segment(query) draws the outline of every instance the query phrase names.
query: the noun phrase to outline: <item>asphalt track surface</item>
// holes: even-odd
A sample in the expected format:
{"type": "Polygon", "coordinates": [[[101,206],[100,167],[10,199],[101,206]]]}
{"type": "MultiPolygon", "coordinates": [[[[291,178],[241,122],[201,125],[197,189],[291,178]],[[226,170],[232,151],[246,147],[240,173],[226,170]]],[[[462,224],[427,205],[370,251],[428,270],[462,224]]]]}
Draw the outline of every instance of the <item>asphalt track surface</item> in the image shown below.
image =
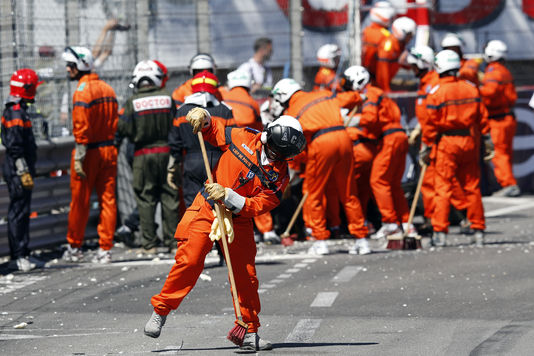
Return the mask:
{"type": "MultiPolygon", "coordinates": [[[[262,304],[260,336],[273,342],[274,350],[259,353],[278,355],[534,355],[534,197],[516,198],[485,198],[487,221],[487,246],[477,248],[470,244],[470,237],[458,234],[455,226],[450,231],[447,248],[431,248],[423,238],[423,249],[415,251],[385,250],[383,241],[370,241],[375,253],[364,256],[351,256],[347,252],[352,240],[330,240],[330,256],[314,256],[306,254],[311,242],[299,242],[288,248],[277,245],[259,245],[257,266],[262,304]]],[[[150,297],[159,291],[173,262],[171,255],[145,256],[121,246],[115,246],[113,264],[104,266],[90,263],[68,264],[54,259],[61,251],[42,251],[42,257],[49,260],[45,268],[28,273],[8,272],[6,262],[0,266],[0,355],[233,355],[237,348],[226,339],[226,334],[232,328],[234,319],[226,269],[217,265],[218,258],[212,254],[207,256],[205,269],[193,290],[180,307],[169,316],[159,339],[144,337],[143,328],[151,313],[150,297]]]]}

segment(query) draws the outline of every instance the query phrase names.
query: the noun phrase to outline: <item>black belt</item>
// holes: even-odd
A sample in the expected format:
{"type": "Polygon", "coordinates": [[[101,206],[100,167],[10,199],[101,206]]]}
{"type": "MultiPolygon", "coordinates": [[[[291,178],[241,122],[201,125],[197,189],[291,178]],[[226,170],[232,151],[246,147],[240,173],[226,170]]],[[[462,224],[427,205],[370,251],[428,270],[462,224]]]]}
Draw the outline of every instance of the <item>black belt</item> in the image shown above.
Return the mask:
{"type": "Polygon", "coordinates": [[[470,130],[466,129],[452,129],[454,130],[449,130],[442,133],[440,134],[443,136],[471,136],[471,134],[470,130]]]}
{"type": "Polygon", "coordinates": [[[366,137],[362,137],[358,139],[353,141],[353,145],[355,146],[361,143],[367,143],[378,144],[378,140],[372,139],[366,137]]]}
{"type": "Polygon", "coordinates": [[[392,128],[394,129],[389,129],[385,131],[381,134],[380,138],[382,138],[388,135],[398,132],[404,132],[406,131],[402,128],[392,128]]]}
{"type": "Polygon", "coordinates": [[[504,112],[506,113],[502,113],[488,116],[489,119],[498,120],[510,115],[514,117],[515,119],[515,113],[513,112],[504,112]]]}
{"type": "Polygon", "coordinates": [[[87,149],[91,149],[108,146],[112,146],[114,145],[114,141],[112,140],[105,140],[107,141],[102,141],[98,142],[90,143],[87,145],[87,149]]]}
{"type": "Polygon", "coordinates": [[[317,132],[312,135],[311,140],[312,141],[318,137],[324,134],[331,132],[344,130],[346,128],[343,126],[335,126],[327,128],[318,130],[317,132]]]}

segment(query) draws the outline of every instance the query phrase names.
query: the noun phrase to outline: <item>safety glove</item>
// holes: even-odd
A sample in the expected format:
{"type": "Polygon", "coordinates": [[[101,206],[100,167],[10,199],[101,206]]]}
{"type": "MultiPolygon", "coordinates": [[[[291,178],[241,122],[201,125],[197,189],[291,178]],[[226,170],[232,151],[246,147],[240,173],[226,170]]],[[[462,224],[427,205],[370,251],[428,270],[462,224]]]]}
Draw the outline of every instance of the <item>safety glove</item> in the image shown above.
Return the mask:
{"type": "Polygon", "coordinates": [[[427,145],[423,143],[420,150],[419,155],[419,163],[422,165],[429,165],[430,163],[430,155],[432,148],[432,146],[427,146],[427,145]]]}
{"type": "Polygon", "coordinates": [[[421,127],[419,123],[416,126],[410,133],[408,140],[409,145],[412,146],[416,144],[418,138],[421,134],[421,127]]]}
{"type": "Polygon", "coordinates": [[[491,137],[488,133],[488,135],[483,135],[484,149],[484,155],[483,157],[484,161],[490,161],[495,156],[495,152],[494,145],[492,141],[491,137]]]}
{"type": "Polygon", "coordinates": [[[224,187],[221,185],[217,183],[206,183],[205,186],[205,190],[208,194],[208,200],[223,201],[226,195],[226,191],[224,187]]]}
{"type": "Polygon", "coordinates": [[[200,131],[205,127],[209,125],[211,119],[211,115],[208,111],[204,109],[199,107],[194,107],[196,108],[191,109],[186,116],[186,120],[190,123],[193,128],[193,133],[196,134],[200,131]]]}
{"type": "Polygon", "coordinates": [[[83,164],[86,154],[87,150],[87,146],[85,145],[76,143],[75,147],[74,164],[74,169],[76,173],[80,178],[84,179],[86,178],[86,174],[83,169],[83,164]]]}
{"type": "MultiPolygon", "coordinates": [[[[234,239],[234,232],[233,225],[232,214],[227,208],[221,209],[222,218],[224,222],[224,230],[226,235],[228,239],[228,243],[232,243],[234,239]]],[[[211,229],[209,236],[212,241],[219,241],[222,237],[218,219],[217,219],[215,211],[213,209],[213,213],[215,218],[212,224],[211,229]]]]}
{"type": "Polygon", "coordinates": [[[169,186],[173,189],[177,191],[182,184],[182,179],[181,170],[179,164],[178,164],[173,156],[170,156],[167,168],[167,182],[169,186]]]}
{"type": "Polygon", "coordinates": [[[23,188],[28,190],[32,190],[34,186],[34,183],[31,175],[29,171],[28,167],[24,158],[20,157],[15,160],[15,162],[16,174],[20,177],[22,186],[23,188]]]}

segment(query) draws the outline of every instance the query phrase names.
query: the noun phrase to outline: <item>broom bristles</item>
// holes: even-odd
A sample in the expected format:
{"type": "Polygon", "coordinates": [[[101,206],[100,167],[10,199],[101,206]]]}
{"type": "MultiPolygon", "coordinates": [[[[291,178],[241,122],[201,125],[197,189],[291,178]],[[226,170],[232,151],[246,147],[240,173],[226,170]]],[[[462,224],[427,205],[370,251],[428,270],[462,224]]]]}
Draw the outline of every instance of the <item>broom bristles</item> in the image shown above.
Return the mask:
{"type": "Polygon", "coordinates": [[[229,331],[227,338],[236,345],[241,347],[243,343],[245,336],[246,333],[248,329],[248,325],[247,324],[243,322],[238,320],[236,325],[229,331]]]}

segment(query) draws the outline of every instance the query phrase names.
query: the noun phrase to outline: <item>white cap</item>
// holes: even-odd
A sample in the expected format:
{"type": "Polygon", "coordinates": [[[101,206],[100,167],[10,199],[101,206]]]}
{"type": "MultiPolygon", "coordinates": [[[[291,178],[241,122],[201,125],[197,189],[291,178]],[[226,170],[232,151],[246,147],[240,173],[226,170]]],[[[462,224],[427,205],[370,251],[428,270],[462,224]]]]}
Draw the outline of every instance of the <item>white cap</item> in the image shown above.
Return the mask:
{"type": "Polygon", "coordinates": [[[458,54],[451,50],[442,50],[435,56],[435,60],[434,62],[436,70],[439,74],[452,70],[459,69],[461,66],[460,58],[458,54]]]}
{"type": "Polygon", "coordinates": [[[92,71],[94,63],[92,53],[88,48],[79,46],[73,46],[69,47],[66,47],[64,52],[62,55],[63,60],[67,62],[75,63],[78,70],[81,71],[92,71]]]}
{"type": "Polygon", "coordinates": [[[336,63],[336,58],[339,58],[341,55],[341,51],[338,45],[334,44],[325,44],[318,49],[317,54],[317,58],[320,65],[329,68],[335,68],[338,63],[336,63]]]}
{"type": "Polygon", "coordinates": [[[247,71],[240,70],[236,70],[229,73],[228,72],[227,79],[227,84],[230,90],[231,89],[235,87],[241,87],[250,88],[252,83],[252,79],[250,73],[247,71]]]}
{"type": "Polygon", "coordinates": [[[275,100],[283,104],[287,102],[291,97],[294,93],[302,89],[301,85],[292,78],[285,78],[277,82],[271,92],[275,100]]]}
{"type": "Polygon", "coordinates": [[[507,45],[503,41],[497,40],[490,40],[487,44],[484,50],[484,58],[486,62],[493,62],[502,59],[506,58],[507,52],[507,45]]]}
{"type": "Polygon", "coordinates": [[[407,62],[410,64],[415,64],[420,70],[426,69],[430,70],[433,66],[434,60],[434,51],[429,46],[423,45],[419,45],[410,49],[409,53],[407,57],[407,62]]]}
{"type": "Polygon", "coordinates": [[[392,33],[397,39],[402,41],[406,39],[409,34],[414,35],[416,30],[416,25],[415,21],[408,17],[398,17],[392,24],[392,33]]]}
{"type": "Polygon", "coordinates": [[[458,34],[454,33],[447,33],[441,42],[441,46],[443,49],[451,47],[458,47],[463,48],[464,43],[463,42],[462,38],[458,34]]]}
{"type": "Polygon", "coordinates": [[[390,25],[391,21],[396,14],[396,11],[390,3],[386,1],[377,1],[374,5],[369,14],[371,21],[379,24],[385,27],[387,27],[390,25]]]}

